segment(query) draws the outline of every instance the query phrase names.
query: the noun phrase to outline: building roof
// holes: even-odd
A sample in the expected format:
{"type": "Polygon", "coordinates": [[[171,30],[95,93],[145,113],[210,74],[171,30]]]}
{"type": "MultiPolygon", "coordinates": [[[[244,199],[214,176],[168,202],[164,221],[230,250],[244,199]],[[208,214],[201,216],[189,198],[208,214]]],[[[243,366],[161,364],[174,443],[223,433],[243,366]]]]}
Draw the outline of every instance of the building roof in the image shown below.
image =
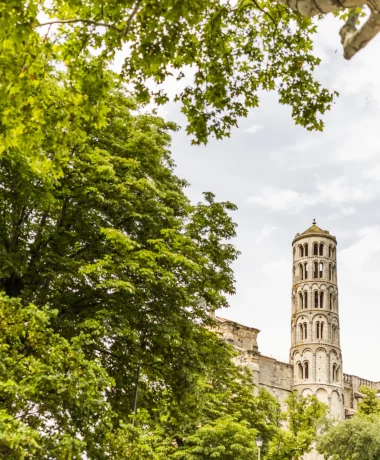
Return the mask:
{"type": "Polygon", "coordinates": [[[330,235],[329,231],[321,229],[321,228],[316,225],[316,221],[314,218],[312,224],[308,229],[301,233],[301,234],[297,233],[293,241],[293,243],[306,236],[314,236],[312,235],[318,236],[322,236],[327,237],[331,239],[337,244],[336,237],[332,235],[330,235]]]}

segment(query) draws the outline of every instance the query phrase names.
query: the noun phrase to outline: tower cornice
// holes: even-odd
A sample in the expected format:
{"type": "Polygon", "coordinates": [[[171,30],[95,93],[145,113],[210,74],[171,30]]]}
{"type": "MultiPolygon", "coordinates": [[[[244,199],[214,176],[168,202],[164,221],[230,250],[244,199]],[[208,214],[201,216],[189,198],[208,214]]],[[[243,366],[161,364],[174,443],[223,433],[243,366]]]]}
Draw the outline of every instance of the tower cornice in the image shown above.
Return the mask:
{"type": "Polygon", "coordinates": [[[315,232],[305,233],[299,234],[298,232],[292,242],[292,247],[297,241],[308,238],[313,237],[321,238],[322,237],[327,238],[331,240],[337,245],[337,240],[335,236],[330,234],[326,231],[321,231],[323,232],[315,232]]]}

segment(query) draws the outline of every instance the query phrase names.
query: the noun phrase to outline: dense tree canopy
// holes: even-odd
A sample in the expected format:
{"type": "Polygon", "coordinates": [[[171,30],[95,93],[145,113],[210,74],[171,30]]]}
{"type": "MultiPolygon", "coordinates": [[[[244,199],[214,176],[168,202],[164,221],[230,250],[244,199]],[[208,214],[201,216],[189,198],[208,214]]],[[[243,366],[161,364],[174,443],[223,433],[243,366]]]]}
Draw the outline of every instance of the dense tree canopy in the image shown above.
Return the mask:
{"type": "Polygon", "coordinates": [[[377,396],[377,392],[369,387],[363,386],[359,389],[364,398],[359,403],[357,413],[351,418],[338,423],[328,423],[318,443],[318,450],[332,460],[376,460],[380,458],[380,401],[377,396]]]}
{"type": "Polygon", "coordinates": [[[133,87],[137,101],[163,103],[169,99],[161,84],[169,79],[183,80],[182,88],[176,95],[189,122],[187,129],[197,142],[205,142],[210,134],[220,137],[226,136],[238,120],[259,104],[260,90],[277,91],[281,103],[291,106],[293,119],[308,129],[323,129],[322,115],[331,105],[334,95],[322,87],[313,77],[313,72],[320,60],[313,55],[312,42],[316,27],[310,19],[302,17],[286,6],[268,1],[243,1],[232,4],[219,0],[178,1],[174,0],[156,1],[140,0],[112,1],[94,0],[87,2],[56,0],[49,2],[42,0],[13,0],[0,5],[0,78],[1,92],[0,103],[2,148],[21,147],[40,160],[40,167],[45,166],[40,147],[54,151],[54,159],[66,156],[72,139],[78,142],[86,136],[86,127],[104,125],[107,107],[103,102],[108,96],[110,85],[106,70],[119,50],[124,49],[124,61],[120,75],[122,80],[133,87]],[[62,80],[60,87],[52,86],[52,77],[62,80]]]}
{"type": "Polygon", "coordinates": [[[287,398],[287,410],[285,413],[286,424],[284,429],[278,430],[270,443],[268,457],[271,460],[291,460],[298,459],[311,450],[317,437],[317,432],[327,413],[328,409],[327,405],[319,401],[316,396],[310,395],[306,397],[302,397],[295,391],[287,398]]]}

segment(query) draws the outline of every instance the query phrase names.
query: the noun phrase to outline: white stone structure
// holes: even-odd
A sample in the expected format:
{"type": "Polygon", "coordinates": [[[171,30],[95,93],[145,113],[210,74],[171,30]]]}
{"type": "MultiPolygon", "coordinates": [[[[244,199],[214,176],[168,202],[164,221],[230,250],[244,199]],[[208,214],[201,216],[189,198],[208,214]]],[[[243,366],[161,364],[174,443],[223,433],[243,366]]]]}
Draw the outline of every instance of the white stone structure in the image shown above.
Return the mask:
{"type": "MultiPolygon", "coordinates": [[[[296,235],[292,242],[293,258],[293,273],[291,315],[291,343],[289,363],[281,362],[274,358],[261,355],[258,347],[257,338],[260,331],[217,316],[219,331],[225,340],[235,347],[239,352],[237,363],[250,369],[254,383],[259,387],[263,387],[276,396],[283,407],[290,392],[295,389],[302,395],[314,394],[329,407],[330,416],[338,418],[351,417],[357,410],[358,402],[362,397],[359,386],[365,385],[377,390],[380,398],[380,382],[374,382],[341,372],[343,365],[340,344],[340,331],[337,277],[337,239],[328,232],[318,227],[313,220],[313,225],[303,233],[296,235]]],[[[306,456],[304,460],[315,460],[324,458],[314,451],[306,456]]]]}
{"type": "Polygon", "coordinates": [[[336,238],[318,227],[314,221],[312,226],[301,234],[297,234],[292,243],[293,251],[293,274],[292,305],[290,362],[293,366],[293,387],[302,395],[314,394],[329,406],[331,416],[340,418],[344,418],[344,394],[342,374],[342,357],[339,336],[339,316],[336,259],[336,238]]]}

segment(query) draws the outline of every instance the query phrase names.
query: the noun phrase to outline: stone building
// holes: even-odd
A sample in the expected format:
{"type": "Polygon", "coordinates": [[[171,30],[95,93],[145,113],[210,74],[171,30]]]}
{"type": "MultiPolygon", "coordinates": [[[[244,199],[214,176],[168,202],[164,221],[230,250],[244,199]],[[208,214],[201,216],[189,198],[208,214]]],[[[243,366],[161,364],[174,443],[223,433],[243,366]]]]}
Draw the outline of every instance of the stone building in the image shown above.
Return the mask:
{"type": "MultiPolygon", "coordinates": [[[[327,231],[319,228],[314,220],[312,226],[302,233],[296,235],[292,242],[293,260],[292,268],[291,343],[288,364],[260,354],[257,339],[260,331],[223,318],[218,317],[220,332],[225,340],[231,344],[240,352],[236,360],[240,365],[245,366],[252,372],[254,382],[259,387],[264,387],[277,397],[282,405],[291,391],[296,389],[302,395],[314,394],[329,406],[331,416],[339,418],[351,417],[357,409],[358,402],[362,396],[359,390],[360,386],[366,385],[378,390],[380,397],[380,382],[374,382],[355,376],[343,373],[342,351],[340,345],[339,299],[337,281],[337,239],[327,231]]],[[[321,458],[316,452],[306,458],[321,458]]]]}

